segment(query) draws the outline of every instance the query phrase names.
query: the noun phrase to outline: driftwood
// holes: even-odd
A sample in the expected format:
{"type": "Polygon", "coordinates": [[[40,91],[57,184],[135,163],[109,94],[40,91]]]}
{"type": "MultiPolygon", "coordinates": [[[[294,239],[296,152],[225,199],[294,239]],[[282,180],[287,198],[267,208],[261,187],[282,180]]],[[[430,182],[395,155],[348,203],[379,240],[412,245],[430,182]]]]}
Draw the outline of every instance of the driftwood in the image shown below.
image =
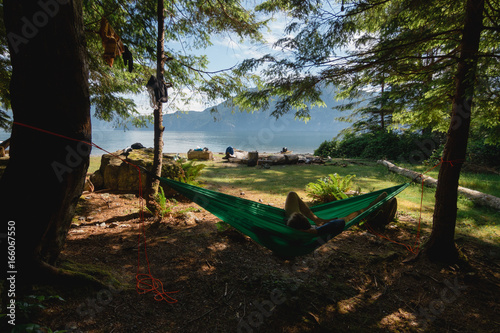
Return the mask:
{"type": "MultiPolygon", "coordinates": [[[[490,207],[495,209],[500,210],[500,198],[487,194],[459,186],[457,191],[478,205],[490,207]]],[[[437,180],[431,177],[423,175],[414,171],[402,168],[397,166],[390,162],[384,160],[380,160],[376,162],[385,166],[391,171],[402,175],[412,179],[412,181],[420,183],[423,181],[426,186],[432,187],[436,187],[438,182],[437,180]]]]}
{"type": "MultiPolygon", "coordinates": [[[[320,157],[315,156],[307,154],[285,154],[279,153],[277,154],[267,154],[259,155],[258,158],[257,165],[282,165],[299,164],[303,163],[308,164],[322,164],[326,162],[320,157]]],[[[242,157],[228,158],[228,162],[235,163],[242,163],[247,164],[249,160],[248,153],[247,156],[242,157]]]]}

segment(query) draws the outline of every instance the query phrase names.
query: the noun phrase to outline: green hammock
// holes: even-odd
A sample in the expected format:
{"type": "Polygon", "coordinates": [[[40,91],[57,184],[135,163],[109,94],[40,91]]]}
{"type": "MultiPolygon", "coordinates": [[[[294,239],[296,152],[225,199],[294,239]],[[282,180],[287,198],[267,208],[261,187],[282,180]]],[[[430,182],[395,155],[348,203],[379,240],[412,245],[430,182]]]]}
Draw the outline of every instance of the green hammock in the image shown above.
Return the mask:
{"type": "MultiPolygon", "coordinates": [[[[157,178],[233,227],[251,238],[258,243],[273,251],[277,255],[285,257],[293,257],[308,254],[332,238],[327,235],[319,236],[314,234],[303,232],[287,226],[284,222],[285,213],[283,209],[203,188],[165,178],[158,177],[157,178]]],[[[383,192],[387,192],[388,196],[346,224],[345,230],[356,224],[407,187],[409,183],[400,185],[362,195],[311,207],[312,211],[320,218],[331,219],[346,216],[355,211],[365,208],[383,192]]]]}

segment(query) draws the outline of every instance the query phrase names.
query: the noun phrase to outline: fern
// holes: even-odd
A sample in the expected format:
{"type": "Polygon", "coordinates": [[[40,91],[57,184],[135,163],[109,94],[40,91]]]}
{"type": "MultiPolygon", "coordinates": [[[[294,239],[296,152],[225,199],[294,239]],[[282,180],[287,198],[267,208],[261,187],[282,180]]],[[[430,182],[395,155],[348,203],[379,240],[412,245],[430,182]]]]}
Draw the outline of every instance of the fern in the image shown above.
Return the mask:
{"type": "MultiPolygon", "coordinates": [[[[156,195],[155,199],[158,204],[159,207],[161,207],[158,213],[161,217],[165,217],[166,216],[173,211],[171,205],[167,205],[169,204],[169,200],[167,199],[163,189],[162,186],[159,186],[159,189],[157,194],[156,195]]],[[[147,207],[145,207],[146,208],[144,209],[152,215],[156,215],[147,207]]]]}
{"type": "Polygon", "coordinates": [[[356,175],[347,175],[343,177],[335,173],[336,174],[330,174],[326,177],[320,179],[315,182],[310,183],[306,185],[306,191],[308,195],[312,197],[314,201],[319,202],[327,202],[349,198],[345,193],[350,189],[352,180],[356,175]]]}
{"type": "Polygon", "coordinates": [[[196,165],[194,161],[189,161],[185,163],[183,163],[179,161],[180,162],[178,162],[183,170],[183,175],[179,176],[176,180],[184,182],[189,184],[196,185],[199,183],[195,180],[199,175],[200,173],[206,166],[205,164],[197,164],[196,165]]]}

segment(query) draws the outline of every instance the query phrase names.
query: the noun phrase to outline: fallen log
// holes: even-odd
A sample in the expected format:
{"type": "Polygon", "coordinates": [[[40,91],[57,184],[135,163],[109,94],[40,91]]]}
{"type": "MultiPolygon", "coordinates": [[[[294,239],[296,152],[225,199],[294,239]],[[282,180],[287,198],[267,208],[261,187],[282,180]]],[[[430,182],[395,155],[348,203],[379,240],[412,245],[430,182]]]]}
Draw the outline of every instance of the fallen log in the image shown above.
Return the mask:
{"type": "MultiPolygon", "coordinates": [[[[421,183],[423,182],[425,186],[433,187],[437,186],[438,181],[432,177],[426,176],[414,171],[396,166],[392,163],[385,160],[380,160],[376,162],[385,166],[391,171],[412,179],[413,182],[421,183]]],[[[500,198],[487,194],[474,190],[459,186],[458,188],[458,192],[474,202],[479,205],[489,207],[500,210],[500,198]]]]}

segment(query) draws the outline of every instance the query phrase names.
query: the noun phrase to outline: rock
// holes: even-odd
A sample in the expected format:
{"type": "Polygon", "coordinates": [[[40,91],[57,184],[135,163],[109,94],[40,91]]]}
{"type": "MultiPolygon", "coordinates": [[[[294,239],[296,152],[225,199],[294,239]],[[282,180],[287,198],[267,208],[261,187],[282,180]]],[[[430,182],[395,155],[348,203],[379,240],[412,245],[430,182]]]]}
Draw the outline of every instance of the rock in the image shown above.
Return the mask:
{"type": "Polygon", "coordinates": [[[103,189],[104,187],[104,179],[103,175],[100,170],[98,170],[92,174],[89,179],[93,184],[94,186],[94,190],[103,189]]]}
{"type": "MultiPolygon", "coordinates": [[[[130,152],[126,160],[118,157],[121,151],[111,154],[106,154],[102,155],[100,168],[90,177],[90,181],[94,184],[94,190],[108,189],[113,190],[127,191],[134,193],[139,192],[139,174],[141,175],[142,189],[145,190],[146,182],[146,174],[138,170],[134,165],[150,169],[153,163],[153,149],[149,148],[135,149],[130,152]]],[[[164,158],[162,168],[162,177],[175,178],[185,175],[181,165],[172,159],[164,158]]],[[[166,186],[162,185],[167,195],[172,194],[174,191],[166,186]]]]}

